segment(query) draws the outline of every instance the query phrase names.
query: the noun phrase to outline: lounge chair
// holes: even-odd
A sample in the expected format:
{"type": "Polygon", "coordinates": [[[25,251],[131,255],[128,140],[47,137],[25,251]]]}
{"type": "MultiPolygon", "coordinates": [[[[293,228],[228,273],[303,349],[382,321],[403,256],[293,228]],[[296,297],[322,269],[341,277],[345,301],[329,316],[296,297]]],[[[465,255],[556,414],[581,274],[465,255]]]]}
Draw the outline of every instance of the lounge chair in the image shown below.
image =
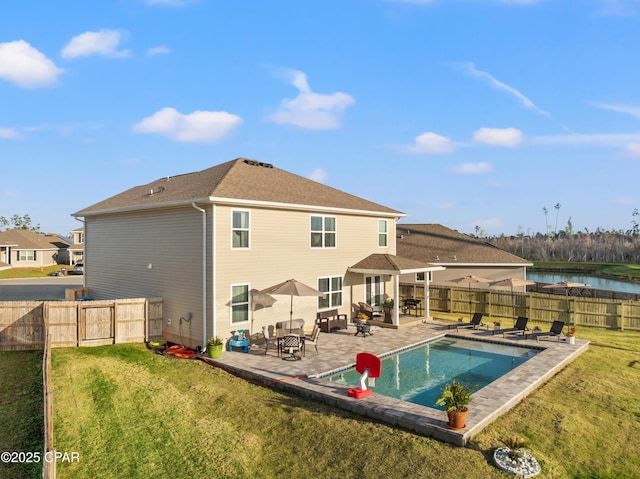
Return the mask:
{"type": "Polygon", "coordinates": [[[476,329],[483,324],[482,323],[481,321],[484,314],[484,313],[479,312],[475,312],[470,322],[468,323],[458,323],[450,327],[454,327],[458,330],[461,328],[468,328],[470,327],[476,329]]]}
{"type": "Polygon", "coordinates": [[[513,333],[517,334],[521,332],[524,337],[528,328],[527,329],[528,318],[520,316],[517,319],[514,327],[496,330],[494,330],[494,335],[497,333],[502,333],[504,338],[506,333],[513,333]]]}
{"type": "Polygon", "coordinates": [[[535,337],[537,341],[542,337],[549,336],[558,336],[558,341],[560,340],[560,336],[563,332],[565,324],[563,321],[554,320],[552,324],[550,330],[547,332],[535,332],[530,335],[531,338],[535,337]]]}

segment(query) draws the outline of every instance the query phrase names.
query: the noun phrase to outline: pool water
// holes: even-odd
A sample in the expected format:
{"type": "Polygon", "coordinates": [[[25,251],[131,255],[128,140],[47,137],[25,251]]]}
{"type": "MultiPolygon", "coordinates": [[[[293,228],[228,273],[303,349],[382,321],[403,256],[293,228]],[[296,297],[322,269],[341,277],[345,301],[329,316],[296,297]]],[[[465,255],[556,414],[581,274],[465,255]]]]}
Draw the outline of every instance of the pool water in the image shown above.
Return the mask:
{"type": "MultiPolygon", "coordinates": [[[[375,386],[369,381],[369,387],[378,394],[429,407],[436,408],[435,403],[444,385],[454,379],[468,385],[476,385],[479,390],[536,355],[537,350],[504,344],[469,340],[452,337],[444,337],[404,351],[387,356],[382,358],[382,370],[380,378],[375,379],[375,386]]],[[[354,368],[323,377],[328,380],[347,387],[358,387],[360,375],[354,368]]]]}

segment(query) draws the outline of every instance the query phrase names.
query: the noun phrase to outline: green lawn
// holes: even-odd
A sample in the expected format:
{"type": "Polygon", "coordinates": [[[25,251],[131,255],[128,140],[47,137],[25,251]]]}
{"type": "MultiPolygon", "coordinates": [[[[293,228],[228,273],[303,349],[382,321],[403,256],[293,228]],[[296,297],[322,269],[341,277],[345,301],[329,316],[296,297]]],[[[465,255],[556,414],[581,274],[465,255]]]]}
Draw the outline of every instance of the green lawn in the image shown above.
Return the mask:
{"type": "MultiPolygon", "coordinates": [[[[42,352],[0,352],[0,452],[42,452],[44,443],[43,423],[42,352]]],[[[41,463],[8,463],[0,462],[0,479],[33,479],[41,477],[41,463]]]]}
{"type": "Polygon", "coordinates": [[[468,448],[458,448],[365,419],[334,408],[255,385],[199,361],[179,360],[156,355],[139,345],[53,350],[53,367],[55,398],[55,445],[58,451],[80,453],[80,463],[58,463],[58,478],[146,478],[150,477],[263,478],[295,477],[300,478],[395,478],[400,477],[477,478],[508,477],[491,465],[491,453],[508,436],[518,434],[527,440],[526,448],[540,461],[544,478],[640,478],[639,446],[640,430],[640,333],[579,329],[578,336],[592,341],[591,349],[530,396],[479,434],[468,448]]]}
{"type": "Polygon", "coordinates": [[[73,274],[73,266],[67,265],[56,265],[54,266],[46,266],[41,269],[39,267],[19,268],[13,268],[0,271],[0,279],[32,278],[48,277],[52,272],[59,272],[62,268],[66,268],[68,273],[66,274],[73,274]]]}

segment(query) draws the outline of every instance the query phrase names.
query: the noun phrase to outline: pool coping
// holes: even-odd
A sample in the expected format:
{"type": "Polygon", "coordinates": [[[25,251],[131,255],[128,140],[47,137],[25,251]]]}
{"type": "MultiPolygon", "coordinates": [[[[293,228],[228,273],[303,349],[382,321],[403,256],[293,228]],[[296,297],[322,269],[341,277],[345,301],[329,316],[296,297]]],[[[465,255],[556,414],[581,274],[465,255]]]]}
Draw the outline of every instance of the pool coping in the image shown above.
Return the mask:
{"type": "MultiPolygon", "coordinates": [[[[306,367],[305,360],[290,362],[262,355],[262,349],[251,354],[229,353],[216,360],[208,360],[216,365],[236,375],[283,391],[288,392],[372,419],[459,446],[466,446],[471,438],[500,416],[512,408],[588,349],[590,342],[577,339],[573,345],[555,338],[551,338],[541,341],[510,335],[510,339],[497,339],[487,330],[466,330],[455,332],[448,330],[448,325],[431,322],[408,329],[403,335],[406,339],[402,345],[388,350],[375,352],[380,356],[419,345],[430,339],[447,336],[493,342],[513,346],[540,348],[540,352],[519,366],[473,394],[465,430],[451,430],[446,427],[446,414],[441,410],[410,403],[374,393],[364,399],[353,399],[346,394],[349,388],[319,377],[354,366],[355,355],[347,355],[338,348],[341,358],[323,358],[342,363],[337,367],[322,369],[322,363],[313,356],[306,367]]],[[[375,333],[384,336],[391,342],[402,342],[402,338],[390,334],[401,335],[398,330],[381,331],[375,333]]],[[[335,333],[323,334],[322,339],[326,342],[338,339],[335,333]]],[[[376,349],[372,342],[358,341],[369,349],[376,349]]],[[[378,349],[384,349],[384,338],[377,345],[378,349]]],[[[327,351],[329,355],[337,351],[327,351]]]]}

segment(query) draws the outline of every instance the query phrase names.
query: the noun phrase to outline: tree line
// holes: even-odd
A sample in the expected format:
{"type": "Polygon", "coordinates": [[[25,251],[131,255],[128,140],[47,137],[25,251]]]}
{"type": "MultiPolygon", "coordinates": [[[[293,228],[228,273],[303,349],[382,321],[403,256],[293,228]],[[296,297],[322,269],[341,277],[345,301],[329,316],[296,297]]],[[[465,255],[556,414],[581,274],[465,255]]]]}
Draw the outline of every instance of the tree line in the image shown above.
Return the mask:
{"type": "MultiPolygon", "coordinates": [[[[640,264],[640,214],[637,208],[632,213],[631,229],[608,230],[598,227],[595,231],[591,232],[586,228],[582,231],[575,232],[570,217],[565,228],[557,230],[557,212],[555,226],[552,230],[547,222],[547,233],[524,234],[521,230],[517,235],[507,236],[503,234],[497,236],[487,237],[480,235],[481,231],[476,226],[476,236],[491,244],[511,253],[531,261],[558,261],[628,263],[640,264]]],[[[561,205],[558,203],[555,207],[558,212],[561,205]]],[[[547,216],[548,210],[544,207],[543,212],[547,216]]]]}
{"type": "Polygon", "coordinates": [[[40,228],[40,224],[33,224],[31,219],[28,214],[22,215],[15,214],[8,218],[0,215],[0,232],[10,229],[20,229],[32,231],[36,232],[41,233],[40,228]]]}

